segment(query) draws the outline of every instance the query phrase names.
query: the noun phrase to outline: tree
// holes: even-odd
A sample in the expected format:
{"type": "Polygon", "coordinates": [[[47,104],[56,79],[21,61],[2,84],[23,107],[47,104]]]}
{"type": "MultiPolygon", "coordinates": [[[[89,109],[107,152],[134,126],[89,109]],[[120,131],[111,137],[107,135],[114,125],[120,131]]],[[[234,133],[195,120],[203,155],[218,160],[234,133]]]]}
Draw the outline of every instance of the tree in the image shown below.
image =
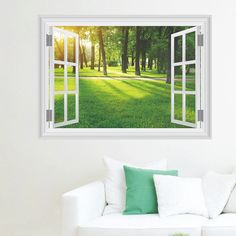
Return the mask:
{"type": "Polygon", "coordinates": [[[167,64],[167,76],[166,83],[170,84],[171,82],[171,34],[173,34],[175,32],[176,28],[174,27],[169,27],[168,30],[168,50],[167,59],[168,57],[167,61],[168,59],[167,64]]]}
{"type": "Polygon", "coordinates": [[[98,27],[98,31],[99,45],[101,49],[102,58],[103,64],[103,74],[106,75],[107,75],[107,71],[106,56],[104,44],[103,37],[103,32],[101,27],[98,27]]]}
{"type": "Polygon", "coordinates": [[[84,62],[86,67],[88,67],[87,62],[86,49],[85,45],[82,45],[83,55],[84,62]]]}
{"type": "Polygon", "coordinates": [[[91,45],[91,69],[94,69],[95,59],[95,47],[92,43],[91,45]]]}
{"type": "Polygon", "coordinates": [[[98,66],[98,70],[100,73],[101,61],[101,49],[99,45],[99,55],[98,66]]]}
{"type": "Polygon", "coordinates": [[[79,44],[79,57],[80,65],[80,69],[83,69],[83,59],[84,59],[82,47],[80,42],[79,44]]]}
{"type": "Polygon", "coordinates": [[[148,66],[149,70],[152,70],[153,66],[153,60],[152,55],[149,54],[148,59],[148,66]]]}
{"type": "Polygon", "coordinates": [[[141,28],[142,27],[138,26],[136,28],[136,49],[135,64],[135,73],[136,75],[140,75],[140,63],[139,65],[140,61],[139,63],[140,59],[140,40],[141,32],[141,28]]]}
{"type": "Polygon", "coordinates": [[[131,54],[131,66],[134,66],[134,62],[135,58],[134,55],[134,51],[132,51],[131,54]]]}
{"type": "Polygon", "coordinates": [[[136,42],[136,27],[132,26],[129,26],[128,44],[128,56],[127,56],[128,58],[131,57],[131,66],[134,66],[135,64],[135,58],[136,42]]]}
{"type": "Polygon", "coordinates": [[[142,62],[142,66],[141,64],[142,70],[142,71],[146,71],[146,50],[147,44],[146,46],[147,43],[145,39],[142,39],[141,42],[141,46],[142,44],[141,48],[142,62]]]}
{"type": "Polygon", "coordinates": [[[130,28],[126,27],[121,28],[123,29],[123,46],[122,61],[122,71],[123,73],[127,73],[128,61],[128,39],[129,29],[130,28]]]}
{"type": "Polygon", "coordinates": [[[96,30],[96,27],[94,26],[90,26],[89,29],[89,39],[91,43],[91,50],[90,57],[91,61],[90,68],[93,70],[95,67],[95,61],[96,57],[95,52],[95,47],[98,42],[96,30]]]}
{"type": "Polygon", "coordinates": [[[146,56],[147,44],[147,40],[145,36],[146,31],[146,27],[144,27],[142,28],[142,32],[141,47],[141,61],[142,61],[141,65],[142,71],[146,71],[146,56]]]}

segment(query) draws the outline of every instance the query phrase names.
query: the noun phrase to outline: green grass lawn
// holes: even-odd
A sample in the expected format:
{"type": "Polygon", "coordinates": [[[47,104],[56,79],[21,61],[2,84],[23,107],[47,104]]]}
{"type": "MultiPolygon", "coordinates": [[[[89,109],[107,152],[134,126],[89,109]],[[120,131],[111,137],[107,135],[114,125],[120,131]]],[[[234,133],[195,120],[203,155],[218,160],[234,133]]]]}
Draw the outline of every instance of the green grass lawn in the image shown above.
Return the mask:
{"type": "MultiPolygon", "coordinates": [[[[81,77],[79,83],[80,87],[79,92],[79,101],[80,123],[66,126],[68,128],[178,128],[183,126],[172,124],[170,116],[171,107],[170,92],[170,85],[164,81],[149,79],[151,80],[143,80],[119,77],[115,78],[85,78],[81,77]]],[[[55,119],[58,122],[63,120],[63,109],[64,105],[63,95],[57,95],[55,103],[55,119]]],[[[187,99],[187,109],[186,113],[188,121],[194,122],[195,116],[194,106],[195,106],[194,96],[190,95],[187,99]]],[[[73,119],[75,108],[74,110],[75,99],[74,95],[69,95],[68,99],[70,102],[68,116],[73,119]]],[[[181,108],[182,100],[180,97],[176,97],[177,103],[175,116],[177,118],[181,117],[181,108]]],[[[55,85],[56,89],[63,89],[63,79],[57,79],[55,85]]],[[[88,74],[85,71],[90,69],[81,70],[80,74],[88,74]]],[[[97,72],[91,71],[91,74],[97,72]]],[[[72,86],[69,82],[69,88],[72,86]]]]}

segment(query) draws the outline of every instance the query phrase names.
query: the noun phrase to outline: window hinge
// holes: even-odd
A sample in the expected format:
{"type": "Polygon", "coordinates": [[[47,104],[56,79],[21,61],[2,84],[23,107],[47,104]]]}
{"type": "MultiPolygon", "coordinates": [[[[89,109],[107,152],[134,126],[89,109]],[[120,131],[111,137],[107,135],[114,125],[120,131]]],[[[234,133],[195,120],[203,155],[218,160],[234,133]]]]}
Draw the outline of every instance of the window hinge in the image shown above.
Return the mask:
{"type": "Polygon", "coordinates": [[[204,120],[204,111],[202,110],[198,110],[198,121],[203,122],[204,120]]]}
{"type": "Polygon", "coordinates": [[[46,46],[52,46],[52,35],[48,34],[46,34],[46,46]]]}
{"type": "Polygon", "coordinates": [[[47,111],[46,109],[46,121],[48,122],[52,121],[52,110],[48,109],[47,111]]]}
{"type": "Polygon", "coordinates": [[[203,34],[199,34],[198,37],[198,46],[203,46],[204,42],[204,39],[203,34]]]}

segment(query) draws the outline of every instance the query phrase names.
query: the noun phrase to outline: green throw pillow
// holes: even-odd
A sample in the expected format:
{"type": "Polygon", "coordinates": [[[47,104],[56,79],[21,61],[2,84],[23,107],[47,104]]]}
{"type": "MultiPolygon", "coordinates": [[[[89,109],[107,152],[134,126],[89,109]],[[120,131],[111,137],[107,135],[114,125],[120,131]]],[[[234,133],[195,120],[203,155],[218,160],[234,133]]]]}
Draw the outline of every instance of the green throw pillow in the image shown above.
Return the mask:
{"type": "Polygon", "coordinates": [[[124,166],[125,177],[126,181],[126,207],[122,214],[126,215],[139,214],[143,214],[158,213],[157,197],[156,194],[153,177],[154,174],[163,175],[167,175],[178,176],[178,170],[166,170],[168,171],[160,170],[153,170],[136,168],[124,166]]]}

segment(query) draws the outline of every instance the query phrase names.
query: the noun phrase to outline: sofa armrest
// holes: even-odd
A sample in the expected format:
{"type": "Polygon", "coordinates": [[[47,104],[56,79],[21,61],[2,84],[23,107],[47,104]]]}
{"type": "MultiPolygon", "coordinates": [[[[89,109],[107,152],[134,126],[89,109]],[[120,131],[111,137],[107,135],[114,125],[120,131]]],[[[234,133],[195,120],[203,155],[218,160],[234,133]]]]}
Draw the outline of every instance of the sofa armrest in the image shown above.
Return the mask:
{"type": "Polygon", "coordinates": [[[67,193],[63,194],[62,201],[62,214],[63,220],[62,225],[63,229],[63,236],[77,236],[77,231],[78,227],[91,220],[102,215],[105,205],[106,205],[104,183],[101,181],[97,181],[78,188],[67,193]]]}

